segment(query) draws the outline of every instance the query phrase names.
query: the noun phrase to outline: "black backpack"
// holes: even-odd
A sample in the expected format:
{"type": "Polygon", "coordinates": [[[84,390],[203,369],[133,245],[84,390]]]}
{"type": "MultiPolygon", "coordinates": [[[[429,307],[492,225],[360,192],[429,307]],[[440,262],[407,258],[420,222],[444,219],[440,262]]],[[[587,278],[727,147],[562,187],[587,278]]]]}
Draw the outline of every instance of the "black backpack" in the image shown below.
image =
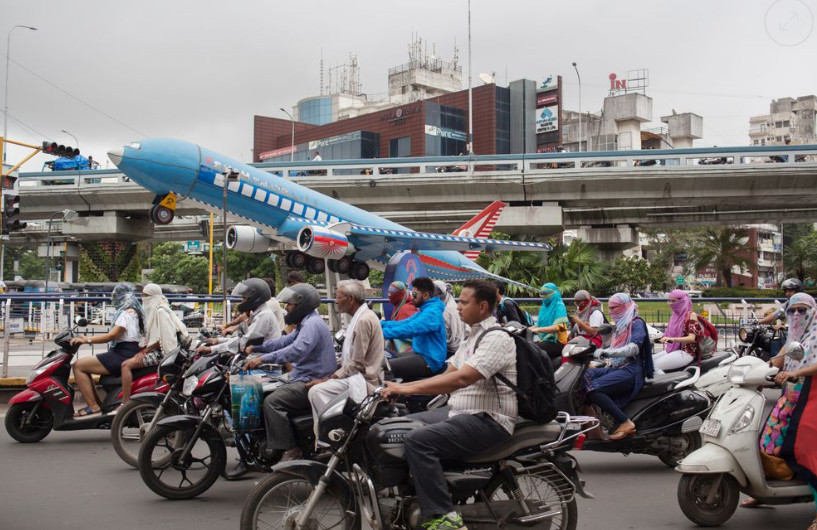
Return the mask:
{"type": "Polygon", "coordinates": [[[548,423],[556,417],[557,411],[555,402],[556,392],[556,385],[550,358],[535,344],[516,334],[510,332],[501,327],[492,327],[482,333],[477,339],[474,346],[475,352],[480,342],[486,333],[497,330],[507,333],[513,339],[516,351],[517,373],[517,385],[513,384],[505,377],[497,372],[494,377],[513,390],[517,396],[519,416],[537,423],[548,423]]]}

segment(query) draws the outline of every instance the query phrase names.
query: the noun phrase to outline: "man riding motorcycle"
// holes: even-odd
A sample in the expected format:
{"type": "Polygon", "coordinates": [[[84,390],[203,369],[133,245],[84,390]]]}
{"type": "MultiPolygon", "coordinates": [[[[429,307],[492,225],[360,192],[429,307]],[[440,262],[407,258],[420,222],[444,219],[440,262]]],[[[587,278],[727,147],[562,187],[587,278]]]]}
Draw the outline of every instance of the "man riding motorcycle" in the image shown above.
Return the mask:
{"type": "MultiPolygon", "coordinates": [[[[757,321],[757,324],[769,324],[781,320],[785,320],[785,312],[788,306],[788,300],[795,294],[803,291],[803,283],[797,278],[789,278],[782,282],[781,287],[787,299],[786,303],[778,307],[777,310],[757,321]]],[[[786,336],[785,332],[781,332],[779,337],[771,341],[770,350],[770,356],[774,357],[778,354],[782,346],[786,341],[786,336]]]]}

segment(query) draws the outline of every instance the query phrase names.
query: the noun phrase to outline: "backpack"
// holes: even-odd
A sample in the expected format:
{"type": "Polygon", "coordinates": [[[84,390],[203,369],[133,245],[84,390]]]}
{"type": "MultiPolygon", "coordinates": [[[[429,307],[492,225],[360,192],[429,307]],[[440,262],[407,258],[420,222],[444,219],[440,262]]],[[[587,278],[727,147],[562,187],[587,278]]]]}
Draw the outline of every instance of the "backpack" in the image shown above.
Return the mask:
{"type": "Polygon", "coordinates": [[[539,423],[547,423],[553,420],[557,414],[555,399],[556,395],[556,385],[550,358],[535,344],[516,334],[510,332],[500,327],[492,327],[482,333],[477,339],[474,346],[475,352],[480,342],[486,333],[496,330],[506,333],[513,339],[516,353],[517,373],[517,385],[513,384],[504,376],[498,373],[494,377],[513,390],[517,394],[518,412],[520,417],[539,423]]]}
{"type": "Polygon", "coordinates": [[[524,321],[520,323],[527,327],[534,326],[535,322],[532,316],[528,312],[524,310],[513,300],[509,298],[503,298],[500,304],[500,308],[501,312],[507,314],[505,307],[506,302],[508,302],[515,305],[517,311],[524,321]]]}
{"type": "Polygon", "coordinates": [[[709,358],[715,351],[717,349],[718,337],[718,332],[714,325],[705,318],[699,315],[698,316],[698,320],[702,327],[704,336],[701,340],[700,344],[701,358],[709,358]]]}

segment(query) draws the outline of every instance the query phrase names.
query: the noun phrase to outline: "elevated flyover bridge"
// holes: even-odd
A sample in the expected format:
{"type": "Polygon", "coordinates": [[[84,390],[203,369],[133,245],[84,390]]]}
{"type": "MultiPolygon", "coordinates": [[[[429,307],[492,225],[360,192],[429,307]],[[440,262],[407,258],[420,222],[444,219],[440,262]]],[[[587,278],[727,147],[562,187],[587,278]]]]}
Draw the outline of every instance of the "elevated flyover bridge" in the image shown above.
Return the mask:
{"type": "MultiPolygon", "coordinates": [[[[809,221],[817,220],[817,145],[717,148],[415,158],[256,164],[259,168],[290,178],[306,186],[418,230],[449,233],[493,200],[509,203],[495,229],[511,234],[551,234],[570,227],[584,230],[583,238],[589,241],[627,244],[633,238],[635,226],[662,226],[809,221]]],[[[153,227],[147,215],[155,197],[116,170],[21,173],[20,184],[22,218],[30,221],[28,230],[14,234],[13,241],[44,239],[49,215],[67,207],[80,213],[79,219],[64,224],[56,222],[51,233],[86,240],[172,240],[201,239],[197,223],[203,212],[194,201],[179,201],[174,222],[166,227],[153,227]]]]}

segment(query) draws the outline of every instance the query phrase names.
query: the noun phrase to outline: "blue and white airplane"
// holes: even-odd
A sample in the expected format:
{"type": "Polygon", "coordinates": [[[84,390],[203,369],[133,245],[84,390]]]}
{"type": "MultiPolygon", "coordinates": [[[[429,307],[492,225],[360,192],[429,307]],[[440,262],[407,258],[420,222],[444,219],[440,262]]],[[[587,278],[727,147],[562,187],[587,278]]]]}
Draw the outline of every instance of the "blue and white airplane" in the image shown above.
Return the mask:
{"type": "Polygon", "coordinates": [[[157,195],[150,217],[158,225],[172,222],[177,200],[195,200],[208,211],[221,212],[225,180],[227,180],[227,214],[246,219],[250,225],[230,226],[227,239],[228,248],[246,252],[267,252],[274,241],[281,241],[295,245],[298,250],[287,254],[287,265],[321,273],[327,262],[330,270],[361,280],[366,278],[371,267],[383,270],[393,255],[402,251],[410,251],[419,257],[430,277],[450,281],[488,277],[516,284],[510,280],[490,273],[466,256],[478,251],[550,251],[550,246],[543,243],[499,240],[475,237],[417,232],[374,214],[322,194],[280,176],[266,172],[188,142],[158,138],[139,141],[110,151],[108,155],[114,164],[135,182],[157,195]],[[226,173],[238,173],[237,180],[227,179],[226,173]]]}

